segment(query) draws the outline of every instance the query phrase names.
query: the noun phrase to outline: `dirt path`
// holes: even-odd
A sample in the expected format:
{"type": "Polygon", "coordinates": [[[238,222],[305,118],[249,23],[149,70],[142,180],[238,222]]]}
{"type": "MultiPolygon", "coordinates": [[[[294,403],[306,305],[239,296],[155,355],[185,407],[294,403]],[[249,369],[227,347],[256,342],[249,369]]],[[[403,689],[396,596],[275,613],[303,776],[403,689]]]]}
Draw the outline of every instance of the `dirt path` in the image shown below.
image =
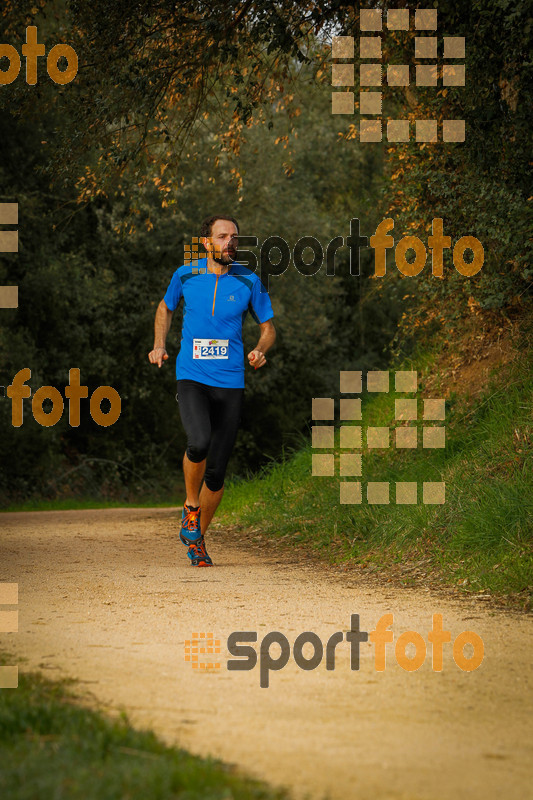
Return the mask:
{"type": "MultiPolygon", "coordinates": [[[[28,668],[40,668],[52,677],[70,674],[110,709],[124,708],[135,725],[153,728],[161,737],[203,755],[210,753],[272,783],[290,787],[296,795],[363,800],[447,800],[504,798],[522,800],[530,795],[533,776],[532,715],[532,618],[487,611],[480,602],[440,600],[432,592],[378,588],[355,575],[309,563],[291,551],[285,561],[277,550],[252,551],[222,529],[211,534],[209,551],[218,567],[199,571],[189,567],[176,535],[176,512],[154,509],[1,514],[0,580],[19,583],[19,632],[0,636],[0,645],[26,658],[28,668]],[[351,614],[360,614],[361,629],[372,632],[382,614],[393,612],[395,641],[402,631],[417,630],[427,639],[433,613],[440,613],[453,639],[464,630],[474,630],[485,642],[485,659],[477,671],[463,672],[454,664],[450,645],[445,645],[443,671],[432,671],[430,645],[425,663],[415,672],[406,672],[396,662],[393,643],[387,645],[387,669],[381,673],[374,670],[374,644],[362,643],[360,671],[350,671],[350,649],[346,640],[337,646],[335,671],[325,671],[325,658],[315,671],[299,670],[292,657],[284,669],[270,674],[270,688],[259,688],[259,667],[249,671],[227,671],[227,638],[232,631],[257,631],[260,641],[268,631],[282,631],[292,645],[298,633],[314,630],[325,644],[332,632],[349,630],[351,614]],[[184,660],[184,642],[195,632],[212,632],[221,639],[220,670],[200,673],[184,660]]],[[[305,646],[304,657],[311,656],[311,645],[305,646]]]]}

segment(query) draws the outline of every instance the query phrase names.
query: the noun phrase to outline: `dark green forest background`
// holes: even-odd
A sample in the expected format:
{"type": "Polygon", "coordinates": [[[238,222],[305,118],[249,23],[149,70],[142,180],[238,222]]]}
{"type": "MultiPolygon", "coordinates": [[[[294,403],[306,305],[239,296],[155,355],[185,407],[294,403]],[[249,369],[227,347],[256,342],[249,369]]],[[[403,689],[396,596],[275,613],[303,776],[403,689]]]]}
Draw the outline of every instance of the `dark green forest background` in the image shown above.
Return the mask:
{"type": "MultiPolygon", "coordinates": [[[[88,401],[83,401],[80,427],[69,427],[67,406],[60,423],[46,429],[33,420],[30,400],[24,400],[24,426],[11,427],[11,401],[0,396],[0,500],[3,505],[31,498],[86,496],[122,499],[173,494],[185,441],[175,399],[174,361],[179,347],[179,312],[166,342],[171,359],[161,371],[149,364],[155,310],[175,269],[183,263],[183,249],[208,213],[230,213],[239,219],[242,235],[282,236],[292,247],[301,236],[316,236],[324,245],[337,235],[348,236],[351,217],[361,219],[361,234],[371,236],[381,218],[393,216],[395,241],[408,232],[426,241],[433,217],[441,217],[452,242],[466,235],[476,236],[485,246],[485,268],[472,279],[461,277],[447,261],[444,281],[432,278],[429,265],[417,279],[401,279],[392,262],[384,279],[372,279],[373,251],[362,251],[362,277],[349,275],[348,248],[338,250],[336,276],[301,276],[293,266],[269,282],[278,338],[266,369],[248,372],[243,423],[229,473],[242,477],[308,439],[312,396],[327,396],[338,386],[338,370],[377,368],[411,354],[435,333],[456,329],[476,309],[494,319],[527,315],[531,300],[531,193],[532,24],[528,2],[458,0],[420,3],[268,2],[215,3],[214,7],[198,2],[7,2],[0,10],[0,40],[21,49],[26,25],[35,24],[47,51],[59,41],[73,45],[79,56],[79,73],[72,83],[60,87],[48,79],[44,59],[40,59],[38,85],[27,86],[22,72],[14,83],[0,87],[0,202],[19,203],[19,253],[0,255],[0,285],[19,285],[19,309],[0,309],[0,385],[7,386],[20,368],[30,367],[32,391],[45,384],[63,390],[71,367],[78,367],[90,393],[100,385],[112,385],[122,397],[122,415],[112,428],[100,428],[90,418],[88,401]],[[359,7],[437,7],[439,34],[466,36],[466,86],[436,91],[394,89],[385,95],[385,116],[466,119],[467,139],[463,145],[360,144],[354,133],[354,117],[331,115],[330,35],[359,33],[359,7]]],[[[413,64],[413,29],[384,36],[384,62],[413,64]]],[[[255,345],[258,327],[247,321],[244,346],[255,345]]]]}

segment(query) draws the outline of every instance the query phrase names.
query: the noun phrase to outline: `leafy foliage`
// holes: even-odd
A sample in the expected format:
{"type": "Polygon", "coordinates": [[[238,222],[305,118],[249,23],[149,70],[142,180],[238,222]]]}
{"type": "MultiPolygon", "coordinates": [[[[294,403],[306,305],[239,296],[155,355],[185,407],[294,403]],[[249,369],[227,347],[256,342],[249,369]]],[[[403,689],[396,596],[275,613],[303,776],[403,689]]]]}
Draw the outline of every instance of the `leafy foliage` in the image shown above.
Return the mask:
{"type": "MultiPolygon", "coordinates": [[[[31,386],[51,385],[63,390],[71,367],[78,367],[90,393],[99,385],[115,386],[123,400],[121,419],[109,430],[93,424],[84,400],[80,428],[70,428],[66,411],[56,427],[43,429],[33,420],[28,400],[21,429],[10,426],[10,401],[0,403],[3,498],[93,492],[119,496],[173,488],[184,441],[177,414],[172,366],[157,371],[147,363],[155,308],[203,216],[218,211],[237,214],[243,234],[257,236],[261,244],[271,235],[283,236],[292,249],[301,236],[315,236],[324,248],[336,236],[348,237],[350,218],[360,218],[362,235],[370,236],[383,216],[395,219],[394,235],[413,234],[427,242],[432,218],[441,217],[452,242],[465,235],[477,236],[485,248],[485,267],[470,280],[456,274],[448,255],[444,281],[431,277],[428,266],[419,278],[400,277],[391,260],[386,278],[372,280],[373,251],[361,250],[362,277],[351,274],[347,247],[337,250],[335,275],[302,276],[293,267],[269,282],[279,336],[267,368],[249,376],[244,424],[229,471],[241,475],[297,445],[309,422],[310,399],[336,391],[339,369],[385,366],[392,348],[406,353],[437,328],[445,335],[465,317],[487,308],[504,315],[522,315],[531,299],[530,178],[527,165],[531,125],[531,24],[526,3],[438,0],[439,34],[465,35],[467,87],[385,92],[385,113],[400,118],[466,118],[467,142],[454,145],[359,145],[351,119],[330,114],[329,36],[340,33],[358,35],[359,3],[244,0],[241,4],[137,0],[133,2],[21,1],[2,5],[3,39],[21,47],[25,25],[35,24],[47,50],[59,41],[69,42],[78,52],[80,70],[73,83],[60,87],[46,77],[44,58],[39,60],[39,83],[29,87],[22,78],[0,88],[1,200],[20,204],[20,252],[0,255],[0,284],[19,284],[20,309],[0,312],[0,380],[5,386],[24,365],[32,368],[31,386]]],[[[413,63],[413,30],[383,34],[384,63],[413,63]]],[[[249,321],[245,331],[246,348],[256,344],[257,328],[249,321]]],[[[176,355],[179,314],[168,341],[172,355],[176,355]]]]}

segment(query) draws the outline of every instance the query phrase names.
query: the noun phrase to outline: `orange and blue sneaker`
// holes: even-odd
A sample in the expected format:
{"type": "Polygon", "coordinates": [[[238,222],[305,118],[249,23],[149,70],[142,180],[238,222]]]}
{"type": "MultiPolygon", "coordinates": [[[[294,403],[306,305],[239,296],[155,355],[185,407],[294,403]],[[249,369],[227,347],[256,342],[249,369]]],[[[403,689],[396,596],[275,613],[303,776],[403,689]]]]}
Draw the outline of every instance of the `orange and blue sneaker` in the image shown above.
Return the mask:
{"type": "Polygon", "coordinates": [[[182,524],[179,536],[181,541],[188,549],[187,554],[192,566],[203,567],[214,565],[206,550],[204,537],[201,533],[200,522],[200,508],[184,505],[182,513],[182,524]]]}

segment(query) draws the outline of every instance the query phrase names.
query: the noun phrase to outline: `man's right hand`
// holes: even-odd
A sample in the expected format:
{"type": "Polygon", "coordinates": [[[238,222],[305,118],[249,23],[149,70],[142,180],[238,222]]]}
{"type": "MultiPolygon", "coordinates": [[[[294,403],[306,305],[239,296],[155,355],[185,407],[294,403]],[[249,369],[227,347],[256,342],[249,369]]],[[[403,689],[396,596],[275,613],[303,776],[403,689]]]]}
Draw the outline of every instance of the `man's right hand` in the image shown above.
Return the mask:
{"type": "Polygon", "coordinates": [[[157,364],[160,369],[164,361],[168,360],[168,355],[166,349],[161,347],[153,349],[148,355],[150,363],[157,364]]]}

